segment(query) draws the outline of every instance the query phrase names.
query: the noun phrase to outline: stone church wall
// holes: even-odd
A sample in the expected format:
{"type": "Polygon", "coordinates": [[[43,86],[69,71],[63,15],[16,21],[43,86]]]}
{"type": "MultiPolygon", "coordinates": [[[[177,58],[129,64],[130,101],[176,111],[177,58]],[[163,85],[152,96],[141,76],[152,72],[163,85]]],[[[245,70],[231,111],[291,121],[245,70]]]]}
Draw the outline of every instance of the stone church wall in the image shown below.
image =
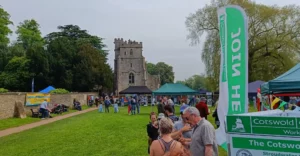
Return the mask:
{"type": "Polygon", "coordinates": [[[158,89],[160,86],[160,77],[157,75],[152,75],[148,73],[147,74],[147,87],[153,91],[158,89]]]}

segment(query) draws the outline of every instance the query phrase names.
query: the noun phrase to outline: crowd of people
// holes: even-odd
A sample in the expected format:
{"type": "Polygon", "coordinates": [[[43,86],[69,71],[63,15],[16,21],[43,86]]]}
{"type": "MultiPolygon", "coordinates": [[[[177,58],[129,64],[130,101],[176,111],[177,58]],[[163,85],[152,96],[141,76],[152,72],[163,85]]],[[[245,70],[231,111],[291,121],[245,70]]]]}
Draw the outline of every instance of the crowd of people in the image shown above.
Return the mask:
{"type": "MultiPolygon", "coordinates": [[[[148,153],[152,156],[218,156],[218,146],[216,142],[215,128],[213,126],[207,119],[207,117],[210,113],[206,103],[206,98],[197,98],[195,107],[187,104],[183,101],[181,101],[180,111],[180,115],[178,118],[175,114],[175,110],[174,103],[169,99],[164,98],[158,106],[158,116],[154,111],[150,115],[150,122],[147,126],[148,140],[148,153]]],[[[212,114],[216,116],[216,111],[212,114]]]]}

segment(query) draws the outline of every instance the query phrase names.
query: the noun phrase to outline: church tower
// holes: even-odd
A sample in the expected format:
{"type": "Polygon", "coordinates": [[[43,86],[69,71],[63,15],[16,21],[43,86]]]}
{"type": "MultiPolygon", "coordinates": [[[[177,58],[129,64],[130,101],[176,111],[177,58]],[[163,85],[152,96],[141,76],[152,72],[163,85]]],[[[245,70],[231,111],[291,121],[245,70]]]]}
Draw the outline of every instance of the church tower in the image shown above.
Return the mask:
{"type": "Polygon", "coordinates": [[[132,40],[125,41],[121,38],[120,40],[119,38],[114,40],[115,48],[114,72],[114,88],[115,94],[117,94],[121,91],[129,87],[130,86],[147,86],[147,73],[146,68],[145,59],[142,54],[142,42],[130,41],[132,40]]]}

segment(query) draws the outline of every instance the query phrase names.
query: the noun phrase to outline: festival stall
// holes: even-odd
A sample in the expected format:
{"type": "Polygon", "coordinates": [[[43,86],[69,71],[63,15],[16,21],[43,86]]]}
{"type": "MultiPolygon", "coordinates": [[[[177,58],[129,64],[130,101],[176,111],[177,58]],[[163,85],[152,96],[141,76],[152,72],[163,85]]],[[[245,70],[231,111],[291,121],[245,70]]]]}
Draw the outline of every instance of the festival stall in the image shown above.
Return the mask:
{"type": "Polygon", "coordinates": [[[298,64],[283,74],[272,80],[268,82],[262,84],[260,89],[262,98],[262,107],[271,109],[275,109],[283,107],[290,101],[282,99],[278,98],[281,97],[300,96],[300,63],[298,63],[298,64]]]}
{"type": "Polygon", "coordinates": [[[190,95],[195,95],[199,94],[199,92],[188,87],[180,83],[166,83],[157,90],[153,91],[153,96],[176,96],[177,101],[183,100],[187,100],[187,96],[190,95]]]}
{"type": "MultiPolygon", "coordinates": [[[[127,97],[139,95],[145,94],[146,95],[152,95],[152,91],[146,86],[131,86],[127,88],[126,89],[119,92],[120,95],[125,95],[124,102],[126,103],[128,102],[128,98],[125,97],[127,97]]],[[[151,96],[150,98],[152,99],[151,96]]]]}
{"type": "Polygon", "coordinates": [[[284,96],[289,95],[296,96],[300,96],[300,63],[298,63],[298,64],[283,74],[276,78],[268,82],[262,84],[261,87],[261,94],[273,94],[279,96],[284,96]]]}
{"type": "Polygon", "coordinates": [[[199,92],[188,87],[180,83],[166,83],[157,90],[153,91],[153,94],[154,96],[159,95],[194,95],[199,94],[199,92]]]}

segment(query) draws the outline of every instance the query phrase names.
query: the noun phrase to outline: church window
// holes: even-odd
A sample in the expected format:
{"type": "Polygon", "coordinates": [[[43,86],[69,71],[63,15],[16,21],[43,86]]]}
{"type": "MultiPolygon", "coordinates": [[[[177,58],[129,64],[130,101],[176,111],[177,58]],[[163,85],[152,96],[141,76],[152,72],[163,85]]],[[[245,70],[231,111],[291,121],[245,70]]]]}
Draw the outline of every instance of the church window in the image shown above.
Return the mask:
{"type": "Polygon", "coordinates": [[[125,56],[127,54],[126,50],[125,52],[125,56]]]}
{"type": "Polygon", "coordinates": [[[131,73],[129,75],[129,84],[134,84],[134,75],[135,74],[131,73]]]}
{"type": "Polygon", "coordinates": [[[133,50],[131,48],[130,53],[130,55],[133,55],[133,50]]]}

